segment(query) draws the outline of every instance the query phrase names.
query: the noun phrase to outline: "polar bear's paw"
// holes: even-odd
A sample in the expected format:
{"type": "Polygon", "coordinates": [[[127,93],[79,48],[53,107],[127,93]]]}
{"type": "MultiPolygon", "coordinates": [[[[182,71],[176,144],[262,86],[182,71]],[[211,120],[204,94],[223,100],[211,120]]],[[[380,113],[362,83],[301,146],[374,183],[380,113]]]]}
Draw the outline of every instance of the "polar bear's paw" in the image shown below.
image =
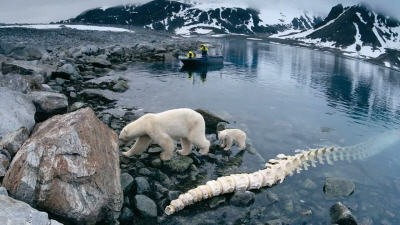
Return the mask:
{"type": "Polygon", "coordinates": [[[160,155],[160,159],[164,161],[169,160],[172,158],[172,155],[164,153],[161,153],[160,155]]]}
{"type": "Polygon", "coordinates": [[[176,152],[181,155],[188,155],[192,152],[188,151],[187,151],[183,149],[179,150],[176,151],[176,152]]]}
{"type": "Polygon", "coordinates": [[[129,157],[131,156],[127,153],[129,152],[122,152],[122,156],[123,154],[125,157],[129,157]]]}
{"type": "Polygon", "coordinates": [[[201,149],[199,152],[200,155],[207,155],[209,151],[207,150],[209,149],[201,149]]]}

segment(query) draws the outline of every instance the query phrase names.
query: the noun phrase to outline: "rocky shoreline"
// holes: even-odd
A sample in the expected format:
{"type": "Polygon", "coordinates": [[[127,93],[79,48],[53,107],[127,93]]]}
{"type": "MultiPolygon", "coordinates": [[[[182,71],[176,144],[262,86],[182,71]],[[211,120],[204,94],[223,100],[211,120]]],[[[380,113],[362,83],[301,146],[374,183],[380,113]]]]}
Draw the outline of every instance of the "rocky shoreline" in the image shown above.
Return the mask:
{"type": "MultiPolygon", "coordinates": [[[[6,221],[10,224],[24,222],[30,219],[33,224],[133,224],[164,224],[187,223],[190,218],[194,224],[216,224],[214,220],[202,217],[179,218],[173,222],[164,214],[164,208],[180,194],[197,185],[218,177],[235,173],[252,171],[238,171],[245,153],[254,153],[254,148],[236,153],[221,151],[216,138],[216,131],[230,126],[228,122],[205,110],[198,110],[205,119],[207,127],[207,137],[212,143],[209,156],[200,156],[195,150],[188,156],[175,155],[173,160],[162,162],[159,157],[162,148],[152,144],[144,154],[127,159],[120,152],[128,150],[132,143],[126,146],[118,146],[118,135],[123,126],[147,113],[141,110],[125,107],[115,109],[116,100],[106,93],[120,93],[130,88],[125,79],[113,76],[114,71],[126,70],[130,63],[142,61],[163,61],[172,59],[181,53],[197,47],[198,43],[194,40],[178,39],[167,33],[138,29],[131,33],[126,32],[120,33],[92,31],[79,31],[71,29],[41,30],[22,28],[0,29],[0,104],[0,177],[0,221],[6,221]]],[[[255,192],[246,191],[211,199],[187,210],[199,212],[204,209],[211,210],[228,204],[237,207],[250,206],[255,200],[255,192]]],[[[349,180],[329,180],[324,188],[330,197],[347,197],[354,192],[354,184],[349,180]]],[[[266,224],[282,224],[292,220],[274,214],[279,209],[275,206],[269,214],[263,212],[264,207],[237,220],[239,225],[247,222],[249,217],[260,218],[274,217],[266,224]]],[[[352,224],[356,219],[344,205],[336,204],[331,210],[332,222],[343,220],[352,224]]],[[[283,201],[285,210],[292,212],[299,207],[289,197],[283,201]]],[[[267,197],[270,205],[279,201],[279,196],[268,190],[267,197]]],[[[302,184],[305,190],[314,190],[318,186],[309,179],[302,184]]],[[[311,209],[298,215],[296,221],[311,215],[311,209]]]]}

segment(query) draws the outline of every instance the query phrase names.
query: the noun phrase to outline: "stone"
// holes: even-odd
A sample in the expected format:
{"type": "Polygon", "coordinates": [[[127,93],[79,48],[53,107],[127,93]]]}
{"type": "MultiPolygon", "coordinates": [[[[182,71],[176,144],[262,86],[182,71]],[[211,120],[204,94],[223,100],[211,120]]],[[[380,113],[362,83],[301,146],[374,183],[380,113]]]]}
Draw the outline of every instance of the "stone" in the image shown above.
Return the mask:
{"type": "Polygon", "coordinates": [[[36,110],[35,119],[37,122],[41,122],[55,115],[59,114],[63,114],[67,112],[68,110],[68,97],[63,94],[51,92],[40,91],[36,91],[29,94],[29,95],[36,107],[36,110]]]}
{"type": "Polygon", "coordinates": [[[164,150],[160,147],[156,147],[152,148],[149,148],[148,153],[160,153],[164,150]]]}
{"type": "Polygon", "coordinates": [[[172,200],[170,201],[177,199],[179,197],[180,193],[179,191],[169,191],[168,194],[169,200],[172,200]]]}
{"type": "Polygon", "coordinates": [[[292,213],[294,209],[293,202],[292,200],[286,200],[284,203],[284,210],[285,210],[290,213],[292,213]]]}
{"type": "Polygon", "coordinates": [[[57,85],[62,86],[64,85],[66,80],[61,78],[56,78],[55,81],[57,85]]]}
{"type": "Polygon", "coordinates": [[[150,192],[150,186],[146,178],[144,177],[136,177],[134,182],[135,182],[136,193],[139,194],[145,194],[150,192]]]}
{"type": "Polygon", "coordinates": [[[229,123],[228,121],[224,120],[221,118],[217,116],[206,110],[200,109],[196,109],[195,111],[201,114],[203,117],[205,121],[206,125],[207,128],[211,129],[216,130],[217,128],[218,123],[222,122],[229,123]]]}
{"type": "Polygon", "coordinates": [[[86,106],[88,104],[81,102],[76,102],[70,106],[69,111],[72,112],[80,109],[86,106]]]}
{"type": "Polygon", "coordinates": [[[3,187],[0,187],[0,195],[3,195],[8,196],[7,190],[3,187]]]}
{"type": "Polygon", "coordinates": [[[101,122],[90,108],[85,108],[68,114],[55,116],[38,125],[16,155],[3,181],[3,185],[9,192],[9,196],[28,203],[34,207],[39,206],[44,210],[66,219],[72,223],[82,223],[93,224],[99,221],[113,223],[119,216],[123,201],[123,195],[120,178],[120,169],[118,139],[118,135],[101,122]]]}
{"type": "Polygon", "coordinates": [[[309,190],[313,190],[317,189],[318,186],[311,180],[307,178],[306,180],[301,183],[301,186],[306,189],[309,190]]]}
{"type": "Polygon", "coordinates": [[[24,142],[28,139],[30,131],[25,127],[21,127],[21,128],[13,132],[7,134],[3,136],[3,137],[0,141],[0,148],[3,148],[7,150],[11,156],[14,156],[21,147],[24,142]]]}
{"type": "Polygon", "coordinates": [[[132,223],[132,220],[133,222],[135,218],[133,213],[132,210],[127,207],[123,207],[121,214],[119,218],[120,220],[124,222],[128,222],[132,223]]]}
{"type": "Polygon", "coordinates": [[[44,74],[44,71],[41,69],[37,67],[29,65],[27,65],[21,62],[15,61],[13,62],[3,62],[2,65],[1,72],[5,75],[10,74],[29,75],[44,74]]]}
{"type": "Polygon", "coordinates": [[[331,222],[332,224],[345,225],[356,225],[358,224],[356,219],[349,209],[340,202],[336,202],[330,209],[330,214],[331,222]]]}
{"type": "Polygon", "coordinates": [[[64,65],[60,67],[54,72],[52,72],[52,75],[51,75],[53,79],[57,78],[61,78],[63,79],[76,81],[77,80],[81,80],[82,78],[80,74],[78,72],[73,65],[69,64],[64,64],[64,65]]]}
{"type": "Polygon", "coordinates": [[[11,52],[15,47],[14,45],[10,44],[11,43],[4,42],[0,40],[0,54],[7,55],[11,53],[11,52]]]}
{"type": "Polygon", "coordinates": [[[254,199],[255,194],[253,192],[247,191],[236,191],[232,197],[231,198],[229,202],[232,205],[239,207],[246,206],[250,204],[254,199]]]}
{"type": "Polygon", "coordinates": [[[215,208],[222,204],[224,204],[226,201],[226,197],[224,196],[216,196],[218,197],[213,197],[210,202],[209,205],[210,208],[215,208]]]}
{"type": "Polygon", "coordinates": [[[1,154],[7,157],[7,158],[11,163],[12,157],[8,150],[4,149],[0,149],[0,154],[1,154]]]}
{"type": "Polygon", "coordinates": [[[164,167],[165,167],[174,172],[183,172],[188,169],[193,162],[193,159],[189,158],[191,157],[180,155],[175,155],[170,159],[172,160],[164,161],[164,167]]]}
{"type": "Polygon", "coordinates": [[[31,89],[32,76],[24,75],[8,74],[3,76],[1,74],[0,77],[0,87],[6,87],[14,91],[16,91],[27,94],[31,89]]]}
{"type": "Polygon", "coordinates": [[[98,89],[87,89],[81,92],[80,93],[81,96],[87,99],[91,99],[90,100],[94,99],[102,101],[109,102],[115,101],[116,100],[112,98],[105,95],[105,94],[102,90],[98,89]]]}
{"type": "Polygon", "coordinates": [[[267,192],[267,197],[271,204],[272,204],[279,201],[279,197],[274,193],[270,191],[267,192]]]}
{"type": "Polygon", "coordinates": [[[17,130],[22,127],[26,127],[30,132],[35,124],[36,123],[34,117],[36,109],[31,99],[26,95],[19,92],[13,91],[8,88],[0,87],[0,125],[0,138],[9,133],[17,130]]]}
{"type": "Polygon", "coordinates": [[[42,57],[42,53],[40,50],[33,47],[20,46],[22,47],[17,47],[12,50],[9,54],[9,56],[15,59],[22,60],[40,60],[42,57]]]}
{"type": "Polygon", "coordinates": [[[157,168],[161,168],[162,167],[162,163],[161,159],[157,158],[158,159],[154,159],[151,163],[153,166],[157,168]]]}
{"type": "Polygon", "coordinates": [[[113,84],[112,90],[116,92],[123,92],[127,90],[127,88],[128,90],[130,86],[129,85],[126,81],[122,80],[118,80],[116,84],[114,86],[113,84]]]}
{"type": "Polygon", "coordinates": [[[21,201],[16,200],[4,195],[0,195],[0,221],[7,223],[5,224],[20,225],[24,224],[41,225],[63,225],[55,220],[50,220],[47,213],[38,211],[27,204],[21,201]]]}
{"type": "Polygon", "coordinates": [[[131,189],[134,179],[130,174],[126,173],[122,173],[121,176],[121,182],[122,190],[125,192],[129,191],[131,189]]]}
{"type": "Polygon", "coordinates": [[[282,225],[283,224],[281,220],[279,219],[273,219],[275,220],[270,220],[266,222],[266,225],[282,225]]]}
{"type": "Polygon", "coordinates": [[[6,155],[0,154],[0,178],[4,177],[5,176],[10,164],[10,162],[6,155]]]}
{"type": "Polygon", "coordinates": [[[323,189],[326,197],[329,199],[342,198],[350,196],[354,192],[355,186],[355,185],[351,180],[339,178],[327,178],[323,189]]]}
{"type": "Polygon", "coordinates": [[[143,216],[148,217],[157,217],[157,206],[153,200],[148,197],[144,195],[136,195],[134,199],[135,199],[134,204],[137,209],[143,216]]]}
{"type": "Polygon", "coordinates": [[[226,122],[219,122],[217,125],[217,132],[220,131],[231,128],[229,124],[226,122]]]}
{"type": "Polygon", "coordinates": [[[109,61],[104,58],[100,57],[97,57],[89,59],[87,63],[93,65],[91,66],[102,68],[111,67],[111,65],[112,65],[110,61],[109,61]]]}
{"type": "Polygon", "coordinates": [[[152,45],[144,44],[140,44],[136,46],[136,50],[138,53],[142,53],[153,52],[155,49],[156,48],[152,45]]]}

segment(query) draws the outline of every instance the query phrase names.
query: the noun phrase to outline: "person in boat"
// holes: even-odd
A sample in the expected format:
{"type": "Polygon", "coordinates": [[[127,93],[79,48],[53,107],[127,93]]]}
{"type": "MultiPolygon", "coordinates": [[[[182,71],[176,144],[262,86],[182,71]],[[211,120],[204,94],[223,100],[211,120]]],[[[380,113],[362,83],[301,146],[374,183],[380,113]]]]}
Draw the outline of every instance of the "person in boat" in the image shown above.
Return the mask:
{"type": "Polygon", "coordinates": [[[191,51],[189,51],[187,55],[187,58],[194,58],[195,56],[195,54],[191,51]]]}
{"type": "Polygon", "coordinates": [[[208,55],[208,48],[203,44],[202,44],[200,49],[202,52],[202,57],[207,57],[208,55]]]}

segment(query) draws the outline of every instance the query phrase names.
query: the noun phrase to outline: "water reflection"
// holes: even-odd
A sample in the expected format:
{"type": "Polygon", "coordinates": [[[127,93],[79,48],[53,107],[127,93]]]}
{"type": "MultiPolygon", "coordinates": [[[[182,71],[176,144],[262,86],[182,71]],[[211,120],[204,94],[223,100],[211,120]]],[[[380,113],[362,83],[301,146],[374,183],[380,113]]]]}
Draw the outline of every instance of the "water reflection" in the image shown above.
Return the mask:
{"type": "Polygon", "coordinates": [[[216,65],[203,65],[194,67],[192,66],[182,66],[182,69],[181,67],[180,72],[185,72],[187,75],[188,79],[193,80],[193,84],[195,84],[197,79],[197,75],[199,77],[201,82],[206,82],[207,78],[207,73],[211,71],[220,71],[225,66],[222,64],[218,64],[216,65]]]}

